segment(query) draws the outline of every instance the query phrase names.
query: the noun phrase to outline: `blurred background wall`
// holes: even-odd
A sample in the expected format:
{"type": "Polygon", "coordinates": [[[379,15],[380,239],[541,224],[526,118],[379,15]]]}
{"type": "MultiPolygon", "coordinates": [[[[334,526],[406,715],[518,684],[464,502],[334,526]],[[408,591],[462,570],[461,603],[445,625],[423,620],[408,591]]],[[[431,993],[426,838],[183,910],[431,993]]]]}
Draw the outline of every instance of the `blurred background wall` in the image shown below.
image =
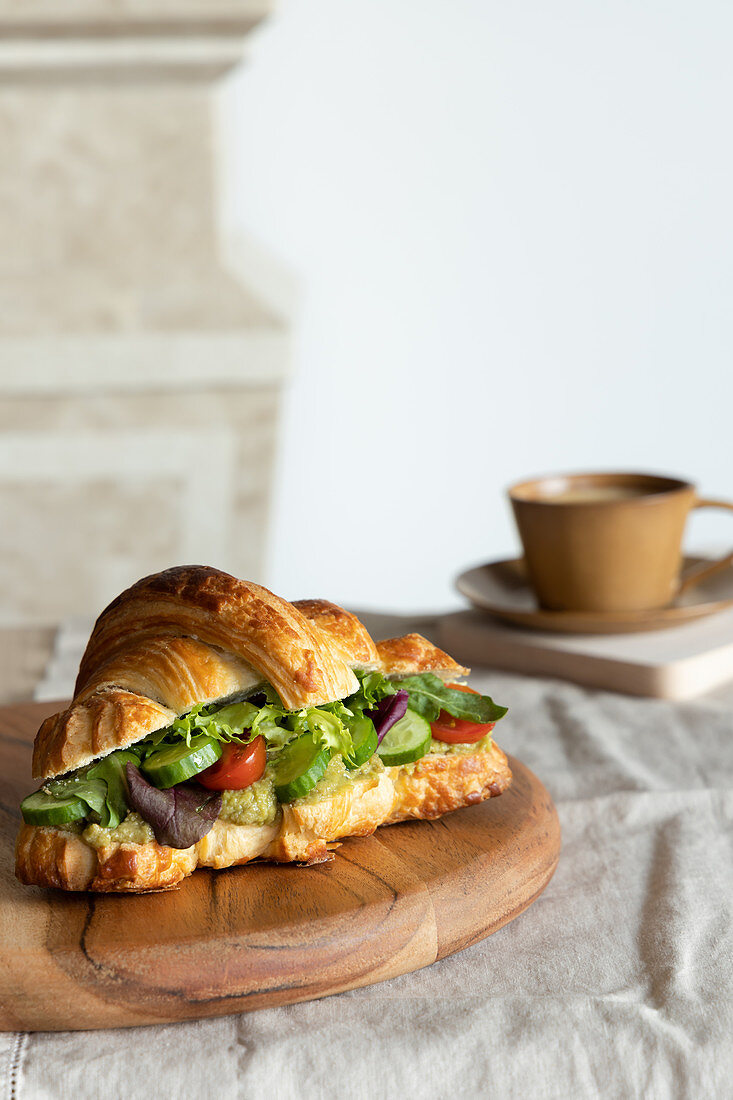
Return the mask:
{"type": "Polygon", "coordinates": [[[184,561],[205,561],[245,576],[263,576],[280,391],[288,366],[288,325],[253,282],[229,269],[219,235],[214,89],[227,71],[240,62],[244,37],[269,9],[264,0],[0,0],[0,581],[0,625],[55,623],[71,613],[90,616],[139,576],[184,561]]]}
{"type": "MultiPolygon", "coordinates": [[[[251,64],[226,78],[220,118],[228,164],[223,180],[225,224],[253,231],[301,275],[303,289],[295,345],[295,372],[285,405],[269,577],[275,589],[294,594],[321,592],[351,604],[406,608],[445,606],[455,601],[450,579],[464,564],[513,553],[517,544],[502,493],[508,482],[537,472],[586,467],[651,469],[691,476],[710,494],[733,495],[733,253],[731,107],[733,100],[733,7],[719,0],[592,0],[450,0],[280,0],[272,19],[252,38],[251,64]]],[[[700,515],[691,522],[690,544],[730,544],[733,535],[725,516],[700,515]]]]}
{"type": "MultiPolygon", "coordinates": [[[[91,614],[140,574],[183,560],[203,560],[263,581],[287,596],[323,595],[354,606],[409,610],[457,604],[450,580],[463,565],[513,552],[517,545],[502,494],[507,482],[539,471],[587,467],[643,468],[689,474],[709,495],[731,494],[733,152],[729,136],[733,10],[725,3],[497,0],[280,0],[269,20],[267,0],[0,0],[0,584],[3,622],[50,623],[71,612],[91,614]]],[[[725,517],[699,517],[689,540],[697,546],[731,540],[725,517]]]]}

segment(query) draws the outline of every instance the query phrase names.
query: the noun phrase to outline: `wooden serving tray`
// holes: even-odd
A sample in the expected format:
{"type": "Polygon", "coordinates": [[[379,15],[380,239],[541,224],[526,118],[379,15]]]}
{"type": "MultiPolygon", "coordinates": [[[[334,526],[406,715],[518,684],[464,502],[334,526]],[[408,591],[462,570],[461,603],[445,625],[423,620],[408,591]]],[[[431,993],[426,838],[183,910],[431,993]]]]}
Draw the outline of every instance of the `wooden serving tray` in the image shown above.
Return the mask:
{"type": "Polygon", "coordinates": [[[431,822],[404,823],[379,829],[375,836],[345,841],[332,862],[307,868],[262,863],[220,871],[198,870],[175,891],[133,896],[74,894],[21,886],[14,877],[14,843],[19,821],[18,802],[34,785],[30,777],[30,749],[39,721],[60,707],[46,703],[0,707],[0,1028],[4,1030],[72,1030],[151,1024],[214,1016],[311,999],[378,982],[425,966],[484,938],[523,912],[545,888],[557,865],[561,832],[553,803],[539,780],[518,761],[510,758],[515,782],[506,794],[431,822]]]}

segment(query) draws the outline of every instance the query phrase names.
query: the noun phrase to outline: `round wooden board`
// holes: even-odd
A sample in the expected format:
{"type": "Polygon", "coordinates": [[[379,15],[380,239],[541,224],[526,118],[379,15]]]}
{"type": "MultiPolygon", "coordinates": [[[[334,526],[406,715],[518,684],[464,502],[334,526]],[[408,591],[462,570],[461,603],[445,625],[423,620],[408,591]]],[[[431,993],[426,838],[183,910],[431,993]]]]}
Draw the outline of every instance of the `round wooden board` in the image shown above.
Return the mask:
{"type": "Polygon", "coordinates": [[[517,760],[509,758],[515,782],[505,795],[436,820],[382,827],[373,837],[346,840],[332,862],[311,867],[257,864],[220,871],[198,870],[175,891],[137,896],[78,895],[21,886],[13,872],[19,801],[34,786],[30,778],[30,744],[41,719],[58,708],[50,704],[24,704],[0,709],[0,1027],[4,1030],[51,1030],[133,1026],[215,1016],[315,998],[380,981],[426,966],[491,934],[526,909],[548,884],[560,855],[560,830],[555,807],[541,782],[517,760]]]}

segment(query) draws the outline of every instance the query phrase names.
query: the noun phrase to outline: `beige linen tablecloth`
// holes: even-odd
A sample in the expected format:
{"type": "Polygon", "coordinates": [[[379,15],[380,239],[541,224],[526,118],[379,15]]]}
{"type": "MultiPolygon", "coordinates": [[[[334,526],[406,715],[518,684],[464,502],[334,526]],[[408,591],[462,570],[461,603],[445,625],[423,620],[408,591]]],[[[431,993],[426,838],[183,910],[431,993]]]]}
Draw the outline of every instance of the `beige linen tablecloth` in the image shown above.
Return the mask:
{"type": "Polygon", "coordinates": [[[21,1100],[45,1097],[198,1097],[235,1098],[385,1097],[616,1098],[733,1098],[733,690],[684,705],[634,699],[514,675],[477,672],[472,682],[511,708],[497,740],[541,776],[558,806],[565,841],[559,867],[544,895],[518,919],[481,943],[424,970],[382,984],[314,1002],[202,1022],[130,1030],[0,1037],[5,1097],[21,1100]]]}

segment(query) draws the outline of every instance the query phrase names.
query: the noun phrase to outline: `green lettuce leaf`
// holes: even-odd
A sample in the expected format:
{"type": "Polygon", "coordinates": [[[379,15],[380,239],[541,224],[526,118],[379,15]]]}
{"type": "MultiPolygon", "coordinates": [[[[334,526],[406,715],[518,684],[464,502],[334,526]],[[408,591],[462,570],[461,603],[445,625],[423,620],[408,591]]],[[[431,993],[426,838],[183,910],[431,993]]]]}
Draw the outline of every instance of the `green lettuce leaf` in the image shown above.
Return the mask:
{"type": "MultiPolygon", "coordinates": [[[[228,704],[215,710],[212,706],[197,706],[165,728],[146,738],[144,744],[154,748],[164,740],[168,742],[183,738],[189,743],[194,734],[203,732],[219,740],[247,743],[259,735],[264,736],[269,750],[276,751],[304,732],[310,732],[315,739],[333,752],[350,753],[353,749],[349,727],[354,714],[339,701],[298,711],[287,711],[277,702],[270,701],[259,707],[246,701],[228,704]]],[[[277,699],[273,692],[266,695],[269,700],[277,699]]]]}
{"type": "Polygon", "coordinates": [[[447,687],[436,675],[425,673],[393,681],[394,687],[407,690],[409,695],[409,707],[431,722],[436,720],[441,710],[445,710],[454,717],[476,723],[483,724],[499,721],[507,712],[508,708],[496,705],[490,697],[461,691],[447,687]]]}
{"type": "Polygon", "coordinates": [[[86,779],[86,768],[83,772],[61,779],[48,782],[44,785],[46,790],[58,798],[76,797],[86,803],[88,810],[100,820],[106,813],[107,784],[102,778],[86,779]]]}
{"type": "Polygon", "coordinates": [[[104,827],[114,828],[123,820],[129,810],[128,791],[125,770],[125,766],[128,762],[138,766],[140,762],[140,754],[134,751],[122,750],[113,753],[94,764],[87,773],[87,782],[104,781],[106,785],[105,805],[100,813],[100,824],[104,827]]]}
{"type": "Polygon", "coordinates": [[[127,789],[124,768],[127,762],[140,764],[140,752],[133,750],[120,750],[109,755],[89,766],[60,779],[50,781],[44,785],[46,789],[57,798],[77,797],[87,805],[88,815],[105,827],[115,828],[128,813],[127,789]]]}
{"type": "Polygon", "coordinates": [[[330,749],[332,754],[339,753],[346,757],[350,757],[353,752],[353,744],[348,724],[351,715],[340,713],[330,709],[335,704],[329,704],[327,708],[308,708],[301,712],[303,723],[317,741],[330,749]]]}
{"type": "Polygon", "coordinates": [[[243,701],[229,704],[213,712],[210,705],[199,704],[186,714],[174,720],[170,726],[152,735],[148,740],[157,739],[156,743],[165,738],[184,738],[188,744],[195,733],[204,732],[220,741],[249,742],[254,735],[249,732],[260,709],[248,702],[243,701]]]}
{"type": "Polygon", "coordinates": [[[251,732],[253,736],[264,735],[268,749],[276,750],[281,748],[295,736],[295,716],[273,704],[268,704],[260,708],[252,723],[251,732]]]}
{"type": "Polygon", "coordinates": [[[373,709],[384,698],[395,693],[397,689],[393,683],[385,678],[381,672],[375,671],[365,672],[357,671],[356,675],[360,684],[359,691],[346,700],[346,705],[349,709],[361,711],[368,709],[373,709]]]}

